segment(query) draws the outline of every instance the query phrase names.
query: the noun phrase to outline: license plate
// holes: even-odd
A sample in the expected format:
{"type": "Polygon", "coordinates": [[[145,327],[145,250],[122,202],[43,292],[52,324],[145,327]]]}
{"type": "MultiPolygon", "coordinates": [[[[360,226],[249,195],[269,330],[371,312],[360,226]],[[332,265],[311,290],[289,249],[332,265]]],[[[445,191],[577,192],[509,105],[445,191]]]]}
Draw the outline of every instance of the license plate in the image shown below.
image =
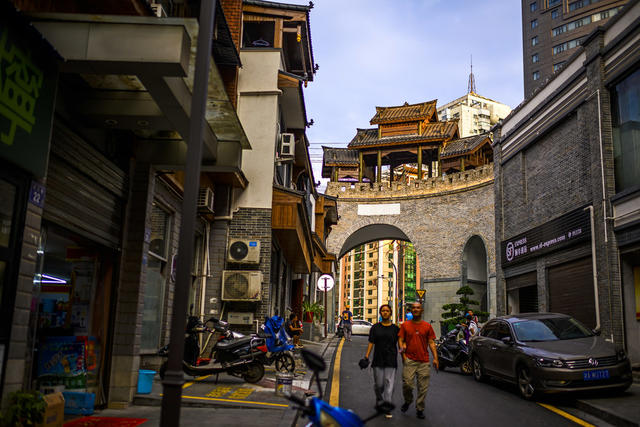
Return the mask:
{"type": "Polygon", "coordinates": [[[610,378],[609,371],[608,369],[602,369],[600,370],[595,370],[583,372],[583,380],[586,381],[601,380],[610,378]]]}

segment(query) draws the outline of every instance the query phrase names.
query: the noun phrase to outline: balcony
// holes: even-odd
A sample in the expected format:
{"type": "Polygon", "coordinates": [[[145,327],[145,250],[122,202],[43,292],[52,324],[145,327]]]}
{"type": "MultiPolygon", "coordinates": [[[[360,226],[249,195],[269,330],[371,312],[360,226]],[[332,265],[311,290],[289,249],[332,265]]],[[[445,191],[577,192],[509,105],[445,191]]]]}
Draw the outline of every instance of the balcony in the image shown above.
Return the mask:
{"type": "Polygon", "coordinates": [[[286,259],[292,265],[294,273],[307,274],[311,272],[314,259],[313,239],[305,203],[305,194],[282,186],[274,185],[273,189],[272,210],[272,229],[278,240],[283,245],[282,249],[286,259]]]}

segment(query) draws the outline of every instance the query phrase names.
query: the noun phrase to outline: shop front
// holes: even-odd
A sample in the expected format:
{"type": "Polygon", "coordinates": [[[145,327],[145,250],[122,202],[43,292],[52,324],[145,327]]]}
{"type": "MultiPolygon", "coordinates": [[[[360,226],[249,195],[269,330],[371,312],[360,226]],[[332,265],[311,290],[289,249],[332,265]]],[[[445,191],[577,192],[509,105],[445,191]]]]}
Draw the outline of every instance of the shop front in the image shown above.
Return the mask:
{"type": "Polygon", "coordinates": [[[597,312],[590,242],[591,236],[590,212],[588,208],[578,208],[564,215],[502,242],[501,247],[506,288],[507,314],[546,311],[557,312],[571,315],[592,328],[597,326],[597,312]]]}
{"type": "Polygon", "coordinates": [[[115,297],[114,286],[117,281],[120,242],[125,201],[126,173],[59,119],[54,124],[47,180],[47,198],[44,207],[35,279],[35,296],[33,331],[34,358],[31,371],[33,386],[43,389],[71,392],[88,393],[96,406],[107,402],[110,345],[111,341],[111,320],[115,297]]]}

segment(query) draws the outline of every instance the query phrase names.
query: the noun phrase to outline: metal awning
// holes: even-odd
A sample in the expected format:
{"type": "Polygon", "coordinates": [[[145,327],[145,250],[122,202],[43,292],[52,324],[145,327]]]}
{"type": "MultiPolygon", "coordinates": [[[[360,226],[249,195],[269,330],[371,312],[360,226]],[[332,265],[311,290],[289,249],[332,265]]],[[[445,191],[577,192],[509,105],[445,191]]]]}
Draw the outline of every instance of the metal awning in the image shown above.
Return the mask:
{"type": "MultiPolygon", "coordinates": [[[[184,168],[186,149],[185,139],[188,135],[198,27],[197,19],[68,14],[31,14],[32,23],[65,59],[60,65],[60,72],[79,74],[89,87],[76,107],[78,114],[94,126],[131,130],[144,140],[139,151],[146,152],[152,162],[174,170],[184,168]]],[[[209,75],[208,105],[205,126],[203,164],[217,165],[217,158],[230,158],[219,151],[229,149],[230,144],[218,144],[222,141],[234,143],[241,149],[251,148],[235,110],[229,100],[221,76],[213,63],[209,75]]]]}

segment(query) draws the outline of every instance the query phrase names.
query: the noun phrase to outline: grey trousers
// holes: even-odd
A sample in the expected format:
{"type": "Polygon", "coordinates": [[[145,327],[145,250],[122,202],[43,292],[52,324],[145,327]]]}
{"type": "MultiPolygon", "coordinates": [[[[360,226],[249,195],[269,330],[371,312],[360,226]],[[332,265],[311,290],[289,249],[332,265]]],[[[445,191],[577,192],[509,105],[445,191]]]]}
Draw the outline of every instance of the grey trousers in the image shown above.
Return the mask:
{"type": "Polygon", "coordinates": [[[396,368],[390,367],[373,367],[374,383],[374,389],[376,397],[376,402],[377,404],[383,401],[391,402],[392,400],[396,372],[396,368]]]}
{"type": "Polygon", "coordinates": [[[343,328],[344,336],[345,340],[350,341],[351,341],[352,331],[352,325],[349,323],[343,323],[343,328]]]}

